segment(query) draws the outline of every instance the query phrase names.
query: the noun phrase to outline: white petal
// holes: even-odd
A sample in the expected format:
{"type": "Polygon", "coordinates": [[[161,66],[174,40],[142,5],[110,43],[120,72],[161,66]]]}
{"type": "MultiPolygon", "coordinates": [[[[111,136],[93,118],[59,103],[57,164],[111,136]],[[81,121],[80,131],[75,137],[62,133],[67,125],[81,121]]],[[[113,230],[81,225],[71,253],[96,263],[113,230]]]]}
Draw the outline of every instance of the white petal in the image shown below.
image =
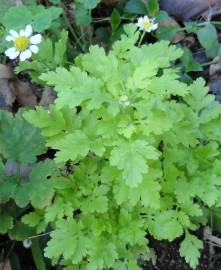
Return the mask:
{"type": "Polygon", "coordinates": [[[20,30],[19,35],[21,36],[25,36],[25,31],[24,30],[20,30]]]}
{"type": "Polygon", "coordinates": [[[36,45],[32,45],[31,44],[30,49],[33,53],[38,53],[39,49],[36,45]]]}
{"type": "Polygon", "coordinates": [[[17,32],[14,30],[10,30],[9,32],[11,35],[12,36],[15,38],[19,36],[17,32]]]}
{"type": "Polygon", "coordinates": [[[138,20],[137,24],[135,25],[141,29],[143,28],[143,21],[144,21],[142,17],[141,16],[138,20]]]}
{"type": "Polygon", "coordinates": [[[151,27],[152,30],[156,30],[158,28],[158,24],[153,24],[151,27]]]}
{"type": "Polygon", "coordinates": [[[33,44],[39,44],[41,41],[41,35],[39,34],[37,34],[33,36],[30,38],[30,43],[33,44]]]}
{"type": "Polygon", "coordinates": [[[143,30],[148,33],[149,33],[153,30],[150,28],[150,27],[143,30]]]}
{"type": "Polygon", "coordinates": [[[32,26],[31,25],[27,25],[25,29],[25,36],[29,37],[30,35],[31,37],[32,31],[32,26]]]}
{"type": "Polygon", "coordinates": [[[138,20],[138,24],[142,24],[143,22],[143,18],[141,16],[138,20]]]}
{"type": "Polygon", "coordinates": [[[8,42],[13,41],[15,40],[15,37],[9,35],[7,36],[6,37],[6,41],[10,41],[8,42]]]}
{"type": "Polygon", "coordinates": [[[28,49],[26,50],[22,52],[21,51],[20,57],[20,61],[24,61],[29,58],[30,58],[32,54],[31,50],[28,49]]]}
{"type": "Polygon", "coordinates": [[[12,48],[9,48],[9,49],[5,51],[5,55],[9,57],[11,59],[15,59],[19,54],[18,50],[17,52],[16,50],[13,46],[12,48]]]}
{"type": "Polygon", "coordinates": [[[149,21],[149,20],[148,16],[144,16],[144,21],[150,22],[149,21]]]}

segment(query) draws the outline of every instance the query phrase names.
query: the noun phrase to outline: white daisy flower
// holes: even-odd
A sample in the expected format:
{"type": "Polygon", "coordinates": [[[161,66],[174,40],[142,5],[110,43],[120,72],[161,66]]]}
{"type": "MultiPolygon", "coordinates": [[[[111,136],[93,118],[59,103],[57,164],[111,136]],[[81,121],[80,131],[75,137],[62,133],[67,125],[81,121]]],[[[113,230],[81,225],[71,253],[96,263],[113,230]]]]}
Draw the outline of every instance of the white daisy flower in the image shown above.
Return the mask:
{"type": "Polygon", "coordinates": [[[40,43],[42,38],[40,34],[38,34],[32,35],[33,31],[32,27],[31,25],[27,25],[25,29],[26,30],[20,30],[20,32],[19,33],[14,30],[10,30],[9,33],[11,35],[6,36],[6,40],[10,42],[12,41],[14,46],[6,50],[5,53],[10,59],[14,59],[19,56],[20,60],[20,61],[24,61],[27,59],[31,58],[33,52],[34,53],[38,53],[38,46],[35,46],[40,43]]]}
{"type": "Polygon", "coordinates": [[[147,17],[149,16],[144,16],[139,18],[137,23],[136,24],[139,29],[139,30],[147,32],[149,32],[153,31],[157,29],[158,25],[159,24],[155,23],[155,19],[151,19],[147,17]]]}

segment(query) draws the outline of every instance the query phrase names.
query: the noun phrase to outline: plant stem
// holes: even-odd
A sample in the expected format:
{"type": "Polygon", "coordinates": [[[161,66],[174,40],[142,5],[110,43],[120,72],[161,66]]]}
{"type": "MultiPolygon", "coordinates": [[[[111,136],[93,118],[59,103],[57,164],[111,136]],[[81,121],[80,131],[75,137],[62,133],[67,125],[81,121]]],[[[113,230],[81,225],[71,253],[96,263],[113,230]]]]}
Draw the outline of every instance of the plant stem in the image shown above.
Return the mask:
{"type": "Polygon", "coordinates": [[[140,38],[138,45],[138,47],[141,47],[141,44],[145,35],[145,31],[144,30],[140,38]]]}
{"type": "Polygon", "coordinates": [[[47,235],[48,235],[53,231],[48,231],[50,232],[43,233],[41,234],[28,237],[28,239],[33,239],[41,237],[47,235]]]}
{"type": "Polygon", "coordinates": [[[221,22],[219,21],[206,21],[202,23],[199,23],[196,25],[200,26],[204,26],[210,23],[213,24],[217,25],[221,25],[221,22]]]}
{"type": "Polygon", "coordinates": [[[79,46],[82,51],[85,52],[85,50],[82,45],[79,41],[77,34],[76,34],[74,29],[69,20],[69,19],[66,14],[65,8],[63,5],[62,7],[64,10],[63,16],[66,23],[72,35],[76,41],[76,42],[79,46]]]}
{"type": "Polygon", "coordinates": [[[201,64],[201,66],[209,66],[209,65],[217,63],[217,61],[211,60],[213,61],[206,62],[201,64]]]}
{"type": "Polygon", "coordinates": [[[40,246],[39,241],[38,239],[34,239],[32,242],[31,251],[32,251],[32,255],[35,265],[37,269],[38,270],[47,270],[44,259],[42,253],[40,246]]]}

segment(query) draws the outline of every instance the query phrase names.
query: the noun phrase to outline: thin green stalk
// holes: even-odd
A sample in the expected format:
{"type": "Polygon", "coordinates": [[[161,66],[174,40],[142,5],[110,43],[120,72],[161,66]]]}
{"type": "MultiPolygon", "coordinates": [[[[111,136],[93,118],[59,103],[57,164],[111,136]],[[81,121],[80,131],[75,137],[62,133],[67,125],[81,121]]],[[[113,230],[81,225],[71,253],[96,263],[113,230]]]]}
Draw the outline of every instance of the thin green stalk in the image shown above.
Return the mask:
{"type": "Polygon", "coordinates": [[[206,67],[204,66],[208,66],[212,64],[216,64],[218,62],[213,60],[212,61],[206,62],[201,64],[201,66],[206,67]]]}
{"type": "Polygon", "coordinates": [[[47,270],[47,269],[42,252],[40,246],[39,241],[38,239],[34,239],[33,241],[32,239],[32,247],[31,245],[32,256],[37,270],[47,270]]]}
{"type": "Polygon", "coordinates": [[[208,24],[209,23],[216,25],[221,25],[221,22],[219,21],[206,21],[202,23],[199,23],[196,25],[200,26],[204,26],[208,24]]]}
{"type": "Polygon", "coordinates": [[[28,237],[28,239],[33,239],[38,238],[43,236],[48,235],[52,232],[54,231],[50,231],[45,233],[44,233],[32,236],[28,237]]]}
{"type": "Polygon", "coordinates": [[[141,44],[146,33],[145,32],[144,30],[140,38],[138,45],[138,47],[141,47],[141,44]]]}

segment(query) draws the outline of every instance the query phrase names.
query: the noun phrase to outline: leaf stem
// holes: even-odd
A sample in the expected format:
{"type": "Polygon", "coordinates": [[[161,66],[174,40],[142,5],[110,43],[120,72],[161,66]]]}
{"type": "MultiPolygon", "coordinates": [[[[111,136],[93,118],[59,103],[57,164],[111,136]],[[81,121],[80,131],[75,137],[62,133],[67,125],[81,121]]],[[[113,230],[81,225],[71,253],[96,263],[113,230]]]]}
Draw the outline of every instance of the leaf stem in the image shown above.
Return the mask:
{"type": "Polygon", "coordinates": [[[75,30],[70,22],[68,17],[66,13],[65,7],[63,5],[62,7],[64,10],[63,16],[66,23],[72,35],[76,41],[76,42],[79,46],[82,51],[85,52],[85,50],[81,43],[80,42],[76,33],[75,34],[75,30]]]}
{"type": "Polygon", "coordinates": [[[144,30],[140,38],[138,45],[138,47],[141,47],[141,44],[146,33],[144,30]]]}

